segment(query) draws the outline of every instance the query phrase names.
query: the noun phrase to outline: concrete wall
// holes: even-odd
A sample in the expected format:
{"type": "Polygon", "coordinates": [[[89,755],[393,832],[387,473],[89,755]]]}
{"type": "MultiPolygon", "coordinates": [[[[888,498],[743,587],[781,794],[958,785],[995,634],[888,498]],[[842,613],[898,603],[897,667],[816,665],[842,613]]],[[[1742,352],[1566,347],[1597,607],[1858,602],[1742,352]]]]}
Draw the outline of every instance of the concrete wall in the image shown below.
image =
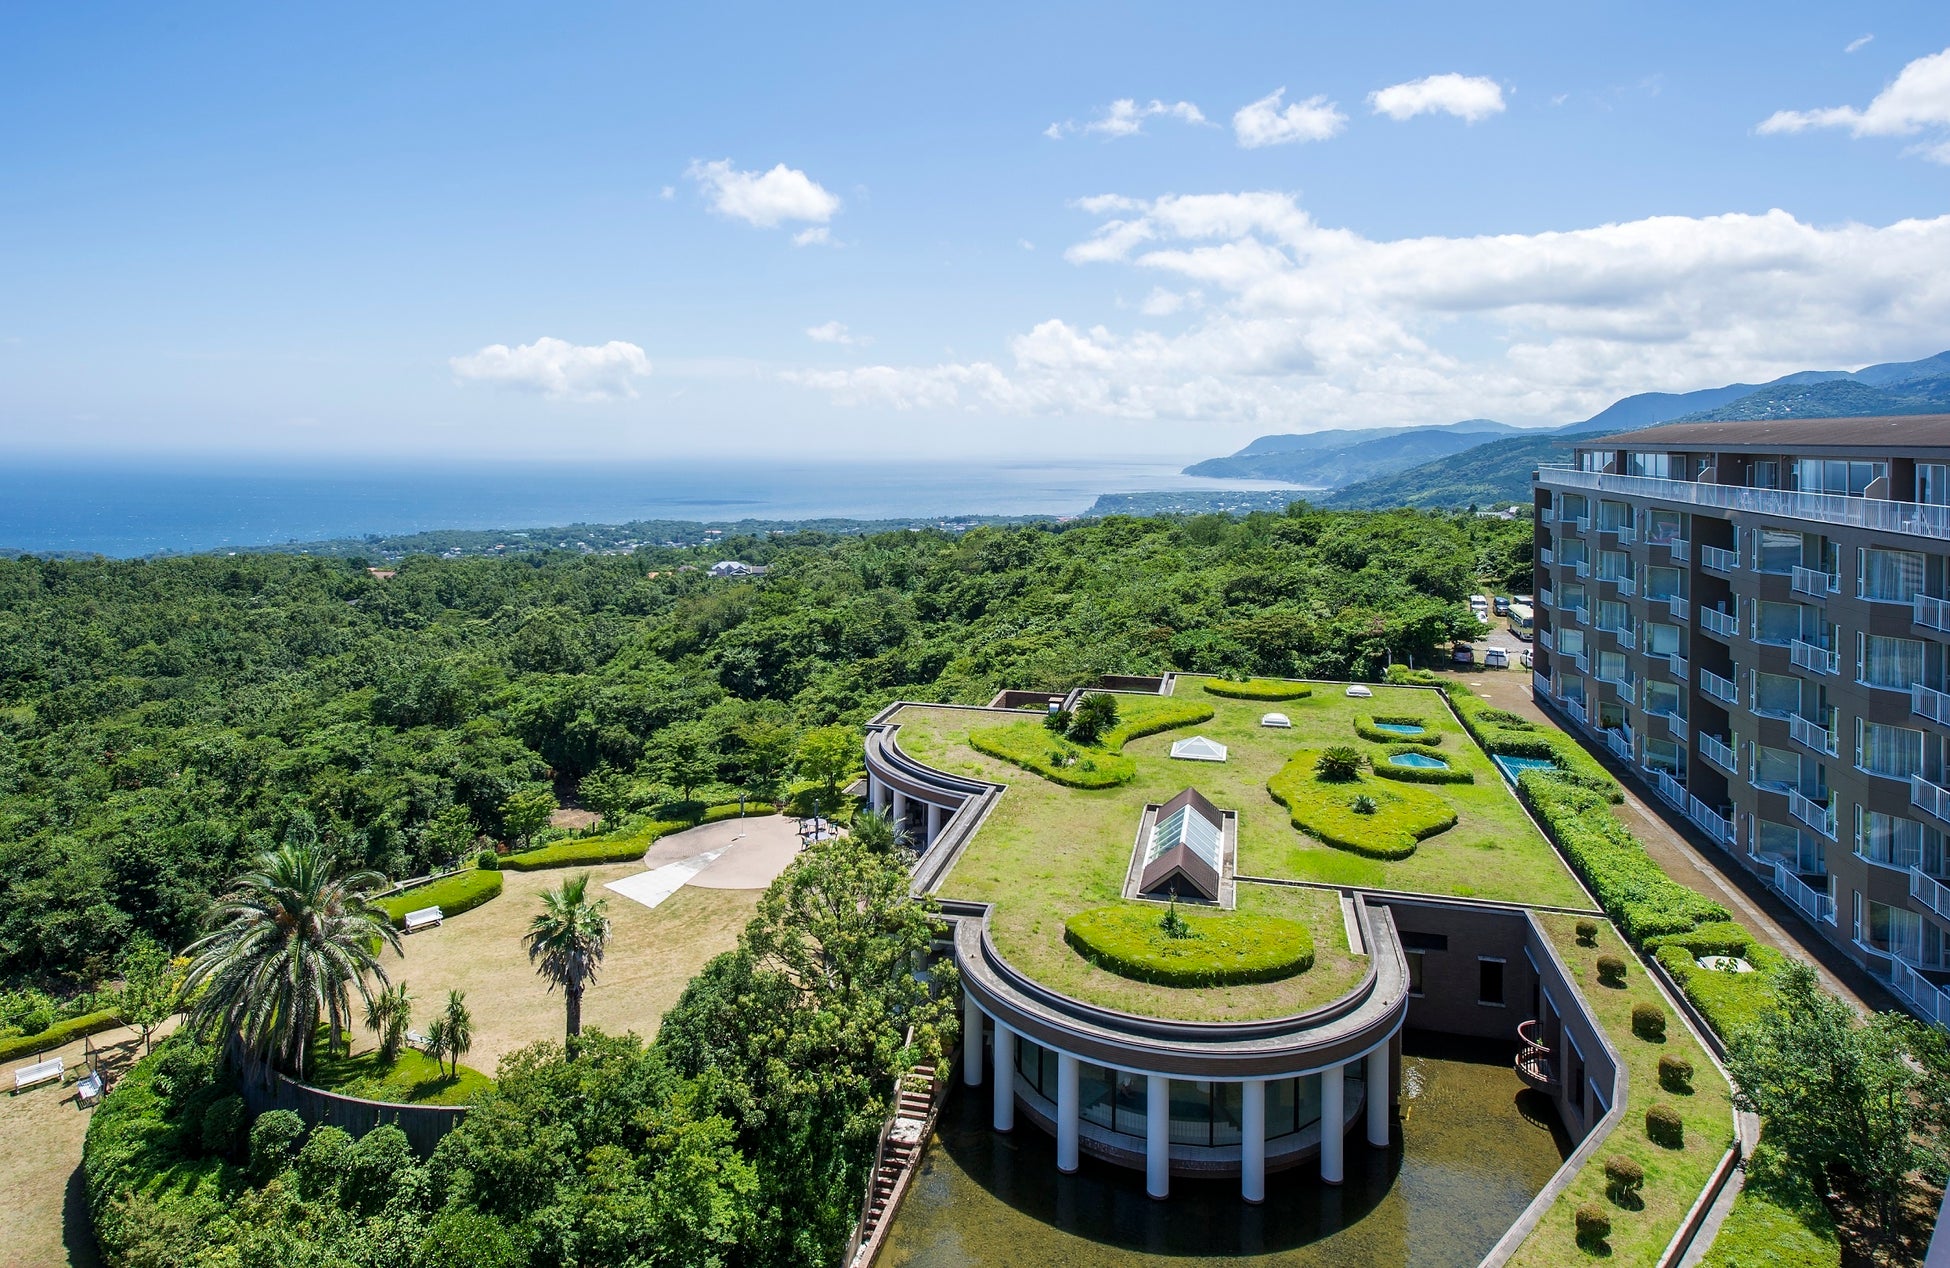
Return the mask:
{"type": "Polygon", "coordinates": [[[348,1097],[298,1083],[282,1075],[273,1074],[271,1084],[247,1073],[239,1089],[253,1117],[276,1108],[294,1111],[309,1125],[335,1125],[356,1138],[385,1123],[403,1130],[416,1154],[423,1158],[430,1156],[438,1142],[464,1120],[469,1107],[396,1105],[348,1097]]]}

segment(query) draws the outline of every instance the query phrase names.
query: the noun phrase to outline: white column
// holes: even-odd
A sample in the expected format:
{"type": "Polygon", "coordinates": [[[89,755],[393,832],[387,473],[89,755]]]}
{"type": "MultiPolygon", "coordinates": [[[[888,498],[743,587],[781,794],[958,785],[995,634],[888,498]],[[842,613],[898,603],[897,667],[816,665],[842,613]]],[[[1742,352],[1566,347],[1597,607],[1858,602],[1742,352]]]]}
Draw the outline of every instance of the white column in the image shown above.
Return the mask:
{"type": "Polygon", "coordinates": [[[965,1085],[971,1087],[980,1086],[983,1080],[983,1013],[972,994],[964,989],[962,1026],[963,1052],[963,1070],[965,1085]]]}
{"type": "Polygon", "coordinates": [[[1370,1145],[1385,1148],[1389,1145],[1392,1091],[1390,1075],[1389,1044],[1385,1042],[1367,1055],[1365,1072],[1367,1141],[1370,1145]]]}
{"type": "Polygon", "coordinates": [[[908,797],[898,789],[893,792],[891,815],[894,827],[898,830],[902,827],[907,816],[908,806],[908,797]]]}
{"type": "Polygon", "coordinates": [[[1147,1076],[1147,1117],[1146,1122],[1147,1192],[1154,1200],[1169,1196],[1169,1077],[1153,1074],[1147,1076]]]}
{"type": "Polygon", "coordinates": [[[1320,1155],[1321,1177],[1326,1184],[1340,1185],[1344,1175],[1343,1150],[1343,1137],[1345,1125],[1343,1067],[1336,1065],[1321,1071],[1321,1142],[1320,1155]]]}
{"type": "Polygon", "coordinates": [[[930,802],[927,812],[925,845],[932,845],[938,836],[945,816],[943,808],[930,802]]]}
{"type": "Polygon", "coordinates": [[[993,1129],[998,1132],[1012,1132],[1014,1115],[1015,1033],[998,1019],[993,1026],[993,1129]]]}
{"type": "Polygon", "coordinates": [[[893,795],[893,789],[882,779],[877,785],[876,795],[872,804],[875,811],[883,815],[888,813],[891,808],[893,795]]]}
{"type": "Polygon", "coordinates": [[[1246,1079],[1242,1085],[1242,1198],[1249,1203],[1261,1203],[1265,1197],[1266,1083],[1265,1079],[1246,1079]]]}
{"type": "Polygon", "coordinates": [[[1079,1167],[1079,1153],[1080,1071],[1078,1058],[1069,1053],[1058,1052],[1057,1141],[1057,1165],[1060,1172],[1074,1173],[1079,1167]]]}

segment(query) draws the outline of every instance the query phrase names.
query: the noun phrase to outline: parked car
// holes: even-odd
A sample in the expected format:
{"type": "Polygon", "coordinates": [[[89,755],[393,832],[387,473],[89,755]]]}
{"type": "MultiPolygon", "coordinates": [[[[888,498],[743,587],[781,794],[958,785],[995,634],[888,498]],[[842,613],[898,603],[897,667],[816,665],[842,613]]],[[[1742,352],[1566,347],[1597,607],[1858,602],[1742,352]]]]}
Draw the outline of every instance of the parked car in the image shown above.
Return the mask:
{"type": "Polygon", "coordinates": [[[1522,667],[1527,670],[1533,668],[1533,656],[1531,650],[1525,649],[1520,654],[1520,663],[1522,667]]]}
{"type": "Polygon", "coordinates": [[[1498,595],[1493,600],[1493,608],[1497,615],[1508,615],[1510,604],[1510,599],[1506,596],[1498,595]]]}
{"type": "Polygon", "coordinates": [[[1502,669],[1508,667],[1508,655],[1504,648],[1492,646],[1485,651],[1485,667],[1502,669]]]}
{"type": "Polygon", "coordinates": [[[1472,645],[1465,643],[1456,643],[1453,648],[1453,659],[1456,664],[1474,664],[1474,649],[1472,645]]]}

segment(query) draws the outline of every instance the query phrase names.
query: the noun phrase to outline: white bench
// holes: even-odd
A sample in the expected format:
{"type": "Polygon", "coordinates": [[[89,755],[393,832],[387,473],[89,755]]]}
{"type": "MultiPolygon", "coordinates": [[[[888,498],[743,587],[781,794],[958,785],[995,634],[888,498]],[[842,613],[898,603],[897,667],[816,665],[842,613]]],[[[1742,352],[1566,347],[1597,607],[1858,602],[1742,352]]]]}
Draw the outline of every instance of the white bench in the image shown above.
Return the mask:
{"type": "Polygon", "coordinates": [[[432,927],[441,925],[444,917],[442,909],[437,905],[408,912],[404,917],[404,929],[409,933],[432,927]]]}
{"type": "Polygon", "coordinates": [[[16,1093],[29,1087],[48,1082],[59,1082],[63,1077],[65,1068],[62,1058],[56,1057],[16,1069],[14,1076],[14,1089],[16,1093]]]}
{"type": "Polygon", "coordinates": [[[100,1100],[105,1090],[104,1081],[98,1073],[90,1073],[76,1083],[76,1096],[79,1103],[84,1106],[89,1106],[100,1100]]]}

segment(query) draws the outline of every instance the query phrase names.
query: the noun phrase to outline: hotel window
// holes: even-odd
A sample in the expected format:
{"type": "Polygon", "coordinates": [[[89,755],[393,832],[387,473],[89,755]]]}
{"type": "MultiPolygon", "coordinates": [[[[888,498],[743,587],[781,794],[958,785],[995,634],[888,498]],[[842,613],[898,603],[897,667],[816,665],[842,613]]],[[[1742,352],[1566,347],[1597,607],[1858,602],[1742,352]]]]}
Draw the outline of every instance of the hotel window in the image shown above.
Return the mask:
{"type": "Polygon", "coordinates": [[[1633,519],[1630,504],[1605,500],[1599,503],[1599,528],[1613,530],[1631,526],[1633,519]]]}
{"type": "Polygon", "coordinates": [[[1871,946],[1908,963],[1932,967],[1942,963],[1940,940],[1933,929],[1915,912],[1870,900],[1866,903],[1867,915],[1866,943],[1871,946]]]}
{"type": "Polygon", "coordinates": [[[1684,720],[1685,716],[1683,688],[1677,684],[1648,678],[1645,690],[1645,708],[1648,713],[1669,715],[1684,720]]]}
{"type": "Polygon", "coordinates": [[[1599,729],[1616,729],[1625,726],[1625,710],[1622,704],[1612,701],[1599,701],[1596,718],[1599,729]]]}
{"type": "Polygon", "coordinates": [[[1661,771],[1677,779],[1683,779],[1685,774],[1681,752],[1676,741],[1647,737],[1644,748],[1644,764],[1650,770],[1661,771]]]}
{"type": "Polygon", "coordinates": [[[1583,630],[1573,627],[1566,627],[1556,632],[1556,648],[1561,655],[1573,658],[1585,652],[1585,634],[1583,630]]]}
{"type": "Polygon", "coordinates": [[[1629,455],[1630,471],[1632,475],[1656,478],[1671,478],[1671,456],[1667,453],[1634,452],[1629,455]]]}
{"type": "Polygon", "coordinates": [[[1597,625],[1599,629],[1614,631],[1629,628],[1629,610],[1625,602],[1612,600],[1601,600],[1598,605],[1597,614],[1597,625]]]}
{"type": "Polygon", "coordinates": [[[1588,500],[1580,494],[1562,494],[1560,513],[1563,520],[1572,520],[1588,518],[1588,500]]]}
{"type": "Polygon", "coordinates": [[[1683,596],[1682,570],[1672,567],[1653,566],[1646,569],[1646,594],[1649,599],[1661,601],[1683,596]]]}
{"type": "Polygon", "coordinates": [[[1812,874],[1820,870],[1819,849],[1810,850],[1810,837],[1795,826],[1761,819],[1750,820],[1754,846],[1753,853],[1762,858],[1781,862],[1799,873],[1812,874]],[[1812,870],[1806,866],[1809,862],[1817,866],[1812,870]]]}
{"type": "Polygon", "coordinates": [[[1681,539],[1683,535],[1683,520],[1680,512],[1657,509],[1647,511],[1648,537],[1651,542],[1659,543],[1681,539]]]}
{"type": "Polygon", "coordinates": [[[1797,752],[1769,747],[1756,743],[1753,748],[1754,762],[1752,778],[1755,785],[1772,791],[1783,792],[1799,786],[1801,773],[1801,758],[1797,752]]]}
{"type": "Polygon", "coordinates": [[[1924,737],[1922,731],[1870,722],[1857,718],[1856,766],[1871,773],[1894,778],[1905,778],[1921,772],[1924,737]]]}
{"type": "Polygon", "coordinates": [[[1649,622],[1644,628],[1646,650],[1648,654],[1663,656],[1677,656],[1682,655],[1679,627],[1671,624],[1649,622]]]}
{"type": "Polygon", "coordinates": [[[1872,482],[1887,476],[1887,462],[1810,459],[1797,459],[1794,463],[1795,487],[1804,492],[1838,495],[1863,496],[1872,482]]]}
{"type": "Polygon", "coordinates": [[[1561,590],[1558,605],[1560,609],[1569,610],[1581,609],[1587,607],[1587,589],[1582,583],[1567,582],[1561,590]]]}
{"type": "Polygon", "coordinates": [[[1588,472],[1604,472],[1608,466],[1609,455],[1602,451],[1580,451],[1578,455],[1578,463],[1579,469],[1588,472]]]}
{"type": "Polygon", "coordinates": [[[1861,597],[1874,601],[1909,603],[1923,590],[1925,557],[1922,553],[1861,547],[1858,551],[1858,592],[1861,597]]]}
{"type": "Polygon", "coordinates": [[[1756,567],[1758,571],[1770,573],[1786,573],[1802,563],[1804,539],[1801,533],[1763,527],[1759,532],[1756,550],[1756,567]]]}
{"type": "Polygon", "coordinates": [[[1858,679],[1869,686],[1906,691],[1923,680],[1925,645],[1922,641],[1893,637],[1858,634],[1858,679]]]}
{"type": "Polygon", "coordinates": [[[1942,863],[1942,837],[1922,823],[1907,818],[1870,811],[1857,806],[1857,852],[1870,861],[1905,869],[1916,866],[1928,872],[1940,872],[1942,863]]]}
{"type": "Polygon", "coordinates": [[[1627,677],[1625,656],[1622,652],[1600,650],[1596,655],[1598,678],[1615,681],[1624,681],[1627,677]]]}
{"type": "Polygon", "coordinates": [[[1950,505],[1950,464],[1934,463],[1918,463],[1916,467],[1916,502],[1933,505],[1950,505]]]}
{"type": "Polygon", "coordinates": [[[1504,1005],[1505,963],[1501,958],[1479,957],[1479,1005],[1500,1007],[1504,1005]]]}
{"type": "Polygon", "coordinates": [[[1762,602],[1756,604],[1756,625],[1754,636],[1757,642],[1779,645],[1786,645],[1800,636],[1802,627],[1801,605],[1793,603],[1762,602]]]}
{"type": "Polygon", "coordinates": [[[1755,675],[1755,712],[1770,716],[1781,717],[1800,712],[1801,703],[1801,679],[1788,675],[1778,675],[1761,672],[1755,675]]]}
{"type": "Polygon", "coordinates": [[[1559,548],[1560,562],[1567,566],[1574,567],[1587,559],[1587,548],[1585,542],[1578,538],[1567,538],[1562,541],[1559,548]]]}
{"type": "Polygon", "coordinates": [[[1631,560],[1629,555],[1621,551],[1604,550],[1599,553],[1598,566],[1598,574],[1601,579],[1614,580],[1629,578],[1631,574],[1631,560]]]}
{"type": "Polygon", "coordinates": [[[1780,464],[1774,460],[1753,461],[1748,470],[1748,482],[1751,487],[1769,489],[1780,489],[1780,464]]]}

